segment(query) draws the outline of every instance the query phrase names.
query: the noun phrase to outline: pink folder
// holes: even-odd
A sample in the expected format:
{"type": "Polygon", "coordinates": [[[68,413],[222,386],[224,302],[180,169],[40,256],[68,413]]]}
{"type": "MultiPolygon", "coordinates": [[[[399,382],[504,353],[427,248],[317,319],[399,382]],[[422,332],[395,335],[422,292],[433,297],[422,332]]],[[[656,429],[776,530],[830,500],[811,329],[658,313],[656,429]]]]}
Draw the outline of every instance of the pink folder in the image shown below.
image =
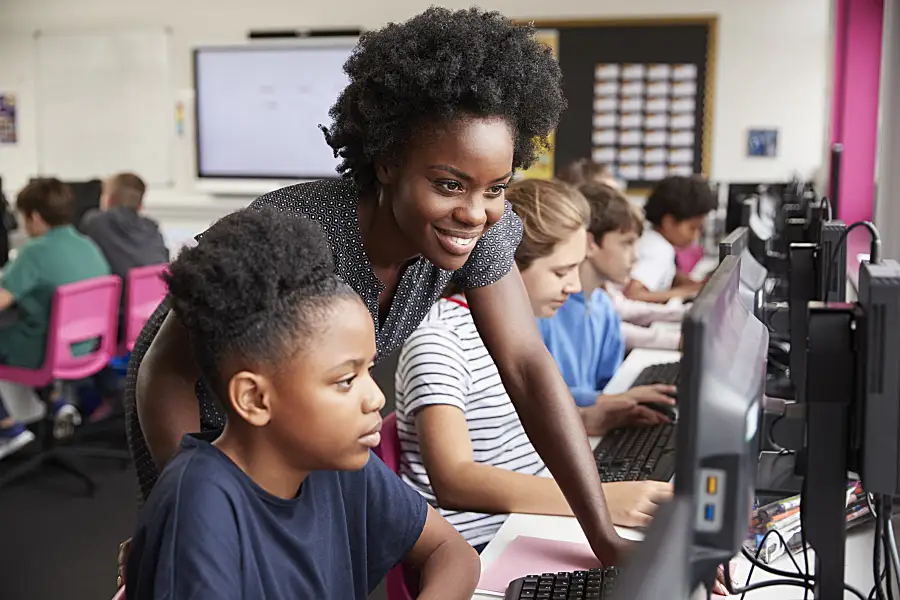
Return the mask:
{"type": "Polygon", "coordinates": [[[587,570],[601,566],[588,544],[567,542],[518,535],[507,547],[491,566],[482,573],[477,589],[483,591],[503,595],[510,581],[530,574],[553,573],[564,571],[587,570]]]}

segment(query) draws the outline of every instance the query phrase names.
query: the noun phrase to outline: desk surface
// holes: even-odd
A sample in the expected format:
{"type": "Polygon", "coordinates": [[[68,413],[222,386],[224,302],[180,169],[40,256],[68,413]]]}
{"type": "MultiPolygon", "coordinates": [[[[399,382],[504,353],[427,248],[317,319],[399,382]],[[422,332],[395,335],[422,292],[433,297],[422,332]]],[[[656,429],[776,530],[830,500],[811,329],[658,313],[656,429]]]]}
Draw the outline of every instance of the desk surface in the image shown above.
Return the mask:
{"type": "MultiPolygon", "coordinates": [[[[498,558],[515,537],[522,535],[566,541],[587,543],[583,533],[575,518],[533,515],[513,514],[507,520],[481,555],[482,568],[484,572],[498,558]]],[[[865,525],[848,533],[845,580],[867,596],[873,584],[871,561],[873,541],[873,525],[865,525]]],[[[640,371],[651,364],[678,360],[680,353],[672,351],[646,350],[634,350],[627,358],[605,389],[605,393],[619,393],[625,391],[640,371]]],[[[784,600],[799,600],[803,598],[803,589],[782,586],[767,588],[754,592],[748,597],[784,600]]],[[[750,563],[740,555],[734,559],[736,585],[743,585],[750,570],[750,563]]],[[[786,555],[773,562],[771,566],[792,572],[794,566],[786,555]]],[[[644,536],[640,531],[623,528],[616,528],[623,537],[639,540],[644,536]]],[[[753,582],[771,580],[775,577],[756,568],[752,578],[753,582]]],[[[473,600],[497,600],[497,595],[479,592],[473,596],[473,600]]],[[[813,552],[808,551],[810,572],[814,570],[813,552]]],[[[795,557],[803,569],[802,554],[795,557]]],[[[899,516],[894,524],[900,524],[899,516]]],[[[853,597],[846,593],[847,598],[853,597]]]]}

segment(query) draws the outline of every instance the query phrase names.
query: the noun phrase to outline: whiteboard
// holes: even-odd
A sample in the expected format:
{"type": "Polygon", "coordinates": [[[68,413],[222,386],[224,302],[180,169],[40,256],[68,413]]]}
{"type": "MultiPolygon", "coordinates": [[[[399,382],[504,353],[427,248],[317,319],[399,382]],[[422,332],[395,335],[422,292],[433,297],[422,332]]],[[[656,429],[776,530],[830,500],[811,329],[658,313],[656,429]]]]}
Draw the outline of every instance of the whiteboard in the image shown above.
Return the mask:
{"type": "Polygon", "coordinates": [[[173,180],[174,100],[171,82],[170,32],[163,29],[105,33],[65,33],[37,32],[36,37],[36,86],[38,141],[38,168],[41,175],[58,177],[65,180],[81,180],[106,177],[119,171],[134,171],[150,185],[171,185],[173,180]]]}

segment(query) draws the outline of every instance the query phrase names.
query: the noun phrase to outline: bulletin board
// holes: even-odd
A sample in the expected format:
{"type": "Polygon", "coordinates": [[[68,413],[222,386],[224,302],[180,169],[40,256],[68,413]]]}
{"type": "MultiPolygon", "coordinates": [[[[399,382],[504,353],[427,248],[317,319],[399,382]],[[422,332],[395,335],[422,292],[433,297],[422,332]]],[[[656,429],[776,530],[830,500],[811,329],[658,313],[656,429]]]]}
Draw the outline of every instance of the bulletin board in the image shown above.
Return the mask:
{"type": "Polygon", "coordinates": [[[552,47],[560,63],[568,106],[553,137],[552,149],[535,164],[538,173],[526,172],[526,176],[541,176],[556,172],[569,163],[587,157],[612,167],[631,189],[647,189],[668,175],[709,174],[717,24],[716,17],[587,21],[535,21],[540,39],[552,47]]]}

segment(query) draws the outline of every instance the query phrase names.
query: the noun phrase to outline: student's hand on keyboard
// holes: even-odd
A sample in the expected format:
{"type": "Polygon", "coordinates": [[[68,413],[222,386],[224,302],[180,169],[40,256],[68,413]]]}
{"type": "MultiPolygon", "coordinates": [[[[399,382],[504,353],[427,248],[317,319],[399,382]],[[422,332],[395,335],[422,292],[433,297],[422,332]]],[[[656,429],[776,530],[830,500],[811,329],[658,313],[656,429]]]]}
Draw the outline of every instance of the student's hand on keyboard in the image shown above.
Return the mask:
{"type": "Polygon", "coordinates": [[[604,493],[613,523],[618,526],[629,527],[645,527],[649,525],[658,505],[671,499],[673,492],[673,486],[669,483],[645,480],[647,481],[635,481],[604,483],[603,488],[604,493]]]}
{"type": "Polygon", "coordinates": [[[677,389],[675,386],[662,384],[652,384],[654,385],[638,386],[630,389],[622,395],[634,400],[637,404],[648,403],[654,403],[665,404],[673,406],[676,404],[675,397],[677,393],[677,389]]]}
{"type": "MultiPolygon", "coordinates": [[[[674,404],[674,400],[664,395],[665,400],[657,400],[655,395],[649,393],[645,396],[646,400],[638,401],[630,393],[640,388],[634,388],[625,394],[609,395],[601,395],[594,405],[579,409],[588,436],[604,435],[613,429],[629,426],[652,426],[666,423],[670,420],[662,413],[642,405],[642,402],[658,402],[668,404],[674,404]]],[[[668,388],[672,386],[653,385],[646,388],[668,388]]]]}

